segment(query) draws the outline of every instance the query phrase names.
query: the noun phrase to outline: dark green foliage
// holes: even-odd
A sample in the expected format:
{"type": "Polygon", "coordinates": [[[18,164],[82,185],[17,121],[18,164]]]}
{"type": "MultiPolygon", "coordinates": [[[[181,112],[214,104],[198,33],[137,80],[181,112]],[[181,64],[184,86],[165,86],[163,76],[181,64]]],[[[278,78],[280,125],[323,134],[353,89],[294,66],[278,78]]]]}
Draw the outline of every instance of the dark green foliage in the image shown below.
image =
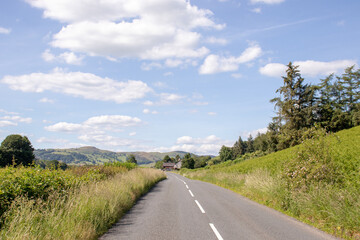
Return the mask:
{"type": "Polygon", "coordinates": [[[194,163],[194,168],[199,168],[204,167],[208,164],[206,163],[212,158],[209,156],[202,156],[198,157],[193,157],[194,159],[195,165],[194,163]]]}
{"type": "Polygon", "coordinates": [[[231,147],[227,147],[223,145],[221,148],[219,153],[220,159],[222,162],[226,161],[231,160],[233,156],[232,149],[231,147]]]}
{"type": "Polygon", "coordinates": [[[185,155],[183,160],[182,161],[182,168],[194,169],[195,162],[194,160],[189,153],[185,155]]]}
{"type": "Polygon", "coordinates": [[[131,154],[130,153],[129,157],[128,157],[126,162],[128,163],[132,163],[137,164],[137,159],[136,161],[135,155],[131,154]]]}
{"type": "Polygon", "coordinates": [[[35,164],[40,166],[40,167],[44,169],[48,169],[59,170],[57,169],[65,170],[69,167],[68,166],[67,164],[60,161],[54,160],[49,161],[45,160],[37,160],[36,159],[35,164]]]}
{"type": "Polygon", "coordinates": [[[28,166],[32,164],[35,158],[34,153],[33,154],[34,149],[29,139],[25,136],[15,134],[13,135],[8,135],[5,139],[1,144],[1,151],[0,166],[19,165],[28,166]]]}
{"type": "Polygon", "coordinates": [[[162,159],[161,161],[157,161],[155,164],[155,168],[160,169],[164,168],[163,167],[163,165],[164,161],[162,159]]]}
{"type": "Polygon", "coordinates": [[[170,159],[169,155],[165,155],[163,159],[163,162],[167,163],[172,162],[171,157],[170,159]]]}
{"type": "MultiPolygon", "coordinates": [[[[232,159],[235,159],[240,156],[244,154],[245,154],[247,145],[243,142],[241,137],[239,137],[238,141],[236,141],[232,148],[232,159]]],[[[223,157],[225,158],[219,157],[224,161],[229,160],[229,158],[228,160],[225,152],[223,153],[223,157]]],[[[228,151],[227,150],[223,149],[225,150],[223,151],[228,151]]],[[[221,153],[221,150],[220,151],[221,153]]]]}

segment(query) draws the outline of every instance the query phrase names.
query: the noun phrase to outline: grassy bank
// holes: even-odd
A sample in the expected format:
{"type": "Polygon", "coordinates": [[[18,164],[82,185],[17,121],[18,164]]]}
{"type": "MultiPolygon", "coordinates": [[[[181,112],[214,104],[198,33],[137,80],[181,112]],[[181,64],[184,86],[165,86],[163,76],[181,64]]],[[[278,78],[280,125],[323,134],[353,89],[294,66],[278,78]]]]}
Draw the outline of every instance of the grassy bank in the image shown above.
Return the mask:
{"type": "Polygon", "coordinates": [[[26,196],[20,196],[13,200],[10,206],[4,214],[4,222],[0,232],[0,239],[95,239],[102,234],[124,214],[129,209],[130,209],[138,197],[149,190],[155,183],[165,178],[165,174],[160,171],[152,169],[143,169],[138,168],[128,171],[123,171],[100,181],[94,181],[83,184],[66,194],[56,191],[52,192],[46,199],[40,198],[30,198],[26,196]]]}
{"type": "Polygon", "coordinates": [[[320,134],[313,139],[306,141],[301,145],[262,157],[240,162],[227,162],[204,169],[194,170],[185,170],[181,172],[184,176],[213,183],[232,190],[260,203],[276,209],[336,236],[347,239],[360,239],[360,127],[342,131],[336,134],[324,136],[320,134]]]}

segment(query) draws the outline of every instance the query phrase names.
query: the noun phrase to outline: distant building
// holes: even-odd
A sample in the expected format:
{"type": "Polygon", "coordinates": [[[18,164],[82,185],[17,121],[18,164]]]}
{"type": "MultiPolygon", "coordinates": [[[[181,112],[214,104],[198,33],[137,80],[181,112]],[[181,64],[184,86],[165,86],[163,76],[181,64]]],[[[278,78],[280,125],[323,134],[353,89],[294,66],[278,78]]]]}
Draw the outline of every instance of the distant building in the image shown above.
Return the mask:
{"type": "Polygon", "coordinates": [[[181,160],[174,165],[174,169],[180,170],[182,165],[182,160],[181,160]]]}
{"type": "Polygon", "coordinates": [[[162,169],[166,171],[170,171],[176,169],[174,168],[175,164],[176,163],[172,163],[168,162],[170,163],[163,163],[163,168],[162,169]]]}

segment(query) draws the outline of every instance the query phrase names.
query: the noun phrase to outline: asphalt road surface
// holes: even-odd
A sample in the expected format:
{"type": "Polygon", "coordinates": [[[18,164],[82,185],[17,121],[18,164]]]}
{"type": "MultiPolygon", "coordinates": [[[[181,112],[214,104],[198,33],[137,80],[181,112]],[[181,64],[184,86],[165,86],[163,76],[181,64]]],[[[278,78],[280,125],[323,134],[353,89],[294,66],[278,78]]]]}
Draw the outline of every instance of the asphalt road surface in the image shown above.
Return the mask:
{"type": "Polygon", "coordinates": [[[336,239],[325,233],[276,211],[251,201],[229,190],[204,182],[188,179],[174,173],[167,173],[168,178],[155,186],[149,193],[142,197],[132,209],[100,239],[105,240],[125,239],[130,240],[219,240],[230,240],[234,239],[244,240],[249,239],[253,240],[260,239],[284,240],[299,239],[309,240],[328,239],[336,239]]]}

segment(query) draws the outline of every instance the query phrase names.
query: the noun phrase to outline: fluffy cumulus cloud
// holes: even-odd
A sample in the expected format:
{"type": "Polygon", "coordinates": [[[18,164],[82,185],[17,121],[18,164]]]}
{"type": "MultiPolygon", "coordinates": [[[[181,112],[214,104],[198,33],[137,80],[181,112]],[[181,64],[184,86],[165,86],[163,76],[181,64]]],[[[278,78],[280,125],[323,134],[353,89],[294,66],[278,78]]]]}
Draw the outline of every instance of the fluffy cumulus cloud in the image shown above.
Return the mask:
{"type": "Polygon", "coordinates": [[[172,146],[167,148],[165,147],[154,149],[156,151],[183,151],[206,155],[207,154],[213,155],[217,155],[222,145],[231,145],[232,143],[231,141],[223,140],[220,138],[214,135],[210,135],[210,136],[203,138],[195,138],[188,136],[183,136],[178,138],[175,145],[172,146]]]}
{"type": "MultiPolygon", "coordinates": [[[[142,124],[142,122],[139,118],[135,117],[126,116],[120,115],[104,115],[92,117],[81,123],[77,123],[61,122],[45,127],[45,130],[52,132],[59,132],[77,134],[79,140],[89,143],[102,146],[106,148],[112,147],[127,146],[127,147],[132,146],[137,143],[136,141],[122,138],[117,136],[112,136],[117,133],[121,133],[126,128],[132,127],[136,127],[142,124]]],[[[132,132],[128,135],[135,136],[134,132],[132,132]]]]}
{"type": "Polygon", "coordinates": [[[10,34],[11,30],[12,29],[8,29],[6,28],[0,27],[0,34],[10,34]]]}
{"type": "MultiPolygon", "coordinates": [[[[0,127],[3,127],[16,126],[20,123],[25,123],[30,124],[32,122],[32,118],[26,118],[16,115],[6,115],[8,116],[4,116],[0,117],[0,127]]],[[[4,112],[7,113],[7,112],[3,110],[4,111],[0,111],[0,112],[4,112]]],[[[14,114],[16,114],[15,112],[14,114]]]]}
{"type": "MultiPolygon", "coordinates": [[[[322,75],[327,75],[341,71],[348,67],[353,65],[357,65],[357,62],[354,60],[341,60],[326,62],[317,61],[311,60],[305,61],[297,61],[293,62],[294,65],[298,65],[300,71],[302,75],[312,77],[322,75]]],[[[276,77],[285,76],[287,68],[285,64],[277,63],[270,63],[259,69],[260,73],[267,76],[276,77]]]]}
{"type": "Polygon", "coordinates": [[[62,0],[25,0],[32,6],[43,10],[43,17],[54,19],[64,23],[64,27],[53,36],[52,46],[77,52],[81,52],[90,55],[118,58],[126,58],[131,57],[154,60],[170,58],[195,58],[205,56],[209,51],[205,46],[199,46],[201,35],[194,30],[198,28],[222,29],[224,25],[216,24],[210,17],[214,14],[206,9],[201,9],[191,4],[186,0],[86,0],[82,1],[62,0]]]}
{"type": "Polygon", "coordinates": [[[241,55],[237,57],[229,56],[231,57],[224,57],[212,54],[206,57],[206,58],[203,64],[200,68],[199,71],[200,74],[212,74],[221,72],[225,72],[234,71],[238,70],[240,64],[243,64],[251,61],[257,58],[262,55],[262,50],[260,46],[256,44],[245,49],[241,55]]]}
{"type": "Polygon", "coordinates": [[[14,76],[5,76],[0,82],[7,84],[11,89],[26,92],[33,92],[40,93],[46,91],[58,92],[87,99],[106,101],[112,101],[118,103],[122,103],[131,102],[135,100],[143,98],[149,92],[153,90],[145,83],[141,81],[130,80],[125,82],[116,81],[109,78],[103,78],[90,73],[76,72],[65,72],[60,69],[55,69],[54,71],[48,74],[42,73],[33,73],[28,75],[14,76]]]}
{"type": "Polygon", "coordinates": [[[125,127],[129,127],[136,126],[142,123],[140,119],[136,117],[125,116],[121,115],[103,115],[99,116],[92,117],[81,123],[75,123],[61,122],[45,127],[46,130],[56,132],[60,132],[77,133],[81,132],[94,133],[103,133],[106,131],[113,131],[111,132],[121,131],[125,127]]]}
{"type": "Polygon", "coordinates": [[[75,53],[71,52],[64,52],[57,56],[51,53],[49,49],[48,49],[43,52],[42,57],[45,61],[50,62],[60,62],[75,65],[81,65],[83,60],[84,56],[77,56],[75,53]]]}

